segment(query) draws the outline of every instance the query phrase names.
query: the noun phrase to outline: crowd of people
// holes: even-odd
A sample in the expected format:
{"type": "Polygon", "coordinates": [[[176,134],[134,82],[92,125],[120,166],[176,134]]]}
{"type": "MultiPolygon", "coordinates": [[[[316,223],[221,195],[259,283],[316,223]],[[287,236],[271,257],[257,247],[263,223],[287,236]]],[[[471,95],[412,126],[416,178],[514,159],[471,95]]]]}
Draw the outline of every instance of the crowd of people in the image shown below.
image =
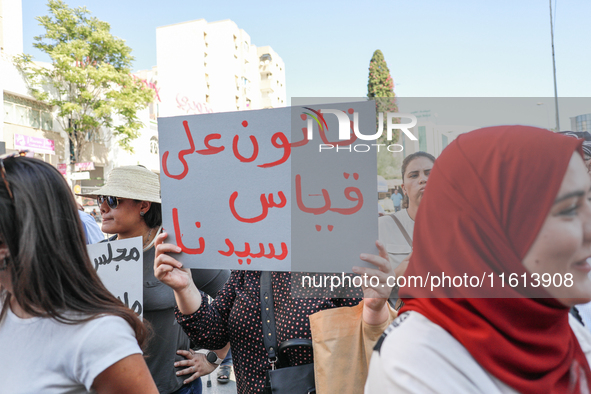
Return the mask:
{"type": "MultiPolygon", "coordinates": [[[[175,301],[172,289],[155,278],[154,271],[155,254],[154,241],[162,231],[162,217],[159,180],[156,174],[142,166],[127,166],[114,169],[103,187],[85,196],[97,198],[102,216],[102,232],[112,235],[107,241],[137,237],[142,237],[143,251],[143,317],[150,325],[154,339],[149,342],[145,350],[147,365],[160,393],[190,394],[201,392],[201,381],[195,373],[191,373],[189,378],[185,379],[185,373],[178,374],[174,364],[185,360],[202,359],[204,354],[193,352],[190,346],[190,340],[178,324],[173,324],[175,301]]],[[[192,270],[195,284],[211,297],[215,297],[229,277],[229,270],[192,270]]],[[[218,351],[223,360],[227,349],[218,351]]],[[[223,345],[214,349],[223,349],[223,345]]],[[[188,362],[183,365],[194,365],[188,362]]]]}
{"type": "MultiPolygon", "coordinates": [[[[363,253],[359,256],[368,266],[351,268],[355,274],[378,277],[377,285],[348,290],[337,298],[297,298],[292,296],[292,273],[187,269],[177,259],[181,247],[167,242],[163,228],[158,176],[140,165],[113,169],[104,186],[89,196],[97,199],[102,217],[102,232],[112,234],[105,242],[141,236],[143,247],[144,321],[104,289],[85,250],[90,236],[67,183],[55,168],[37,159],[14,155],[0,160],[0,393],[73,393],[201,393],[200,376],[212,372],[232,348],[238,393],[269,393],[269,370],[311,364],[317,356],[308,346],[291,347],[283,358],[276,356],[266,340],[265,309],[272,308],[277,344],[293,339],[315,339],[310,315],[358,307],[359,338],[344,337],[343,347],[354,348],[361,342],[368,352],[356,353],[339,372],[344,380],[362,370],[362,386],[322,382],[322,387],[331,392],[402,393],[527,393],[550,392],[587,393],[591,391],[591,331],[568,311],[591,301],[590,264],[586,261],[591,255],[591,135],[566,135],[524,126],[499,126],[472,131],[456,138],[437,159],[424,151],[408,155],[402,163],[402,197],[393,198],[395,213],[379,217],[378,255],[363,253]],[[488,272],[528,278],[548,274],[570,280],[570,285],[496,287],[494,297],[486,297],[480,288],[458,286],[434,298],[418,287],[394,287],[388,278],[420,276],[426,273],[445,272],[478,276],[488,272]],[[372,327],[385,331],[379,340],[368,335],[372,327]]],[[[316,373],[317,381],[327,375],[316,373]]]]}

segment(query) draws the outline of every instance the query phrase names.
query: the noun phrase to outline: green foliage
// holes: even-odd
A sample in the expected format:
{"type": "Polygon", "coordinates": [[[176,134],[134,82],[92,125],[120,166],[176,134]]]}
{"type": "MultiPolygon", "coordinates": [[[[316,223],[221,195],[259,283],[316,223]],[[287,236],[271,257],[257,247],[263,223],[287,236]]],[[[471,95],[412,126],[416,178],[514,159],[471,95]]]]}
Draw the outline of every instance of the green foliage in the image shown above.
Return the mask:
{"type": "Polygon", "coordinates": [[[48,54],[52,60],[52,65],[44,67],[34,63],[31,56],[24,54],[15,58],[15,62],[25,76],[32,94],[36,99],[57,108],[57,120],[69,136],[74,152],[74,160],[78,160],[87,141],[101,140],[100,127],[110,128],[122,148],[132,152],[131,141],[139,136],[139,130],[143,126],[136,115],[137,111],[144,109],[153,99],[153,91],[131,76],[132,51],[123,40],[113,36],[110,32],[110,25],[93,17],[85,7],[69,8],[62,0],[48,0],[49,15],[36,18],[45,29],[45,34],[35,38],[34,47],[48,54]]]}
{"type": "MultiPolygon", "coordinates": [[[[397,142],[398,138],[397,134],[393,135],[392,141],[387,141],[385,132],[386,126],[386,112],[398,112],[394,90],[394,82],[391,76],[382,52],[378,49],[374,53],[370,62],[369,68],[368,87],[367,97],[376,101],[376,110],[377,114],[384,113],[384,132],[376,143],[388,144],[397,142]]],[[[375,123],[378,124],[378,118],[375,123]]],[[[398,119],[393,120],[398,122],[398,119]]]]}
{"type": "MultiPolygon", "coordinates": [[[[376,125],[379,124],[379,113],[384,113],[382,137],[378,138],[377,143],[387,145],[392,144],[397,142],[399,138],[399,133],[393,133],[392,140],[388,142],[386,132],[386,112],[398,112],[394,90],[394,82],[390,74],[388,67],[381,50],[376,50],[371,59],[369,67],[368,88],[367,97],[376,101],[376,112],[378,116],[376,120],[376,125]]],[[[401,159],[399,153],[394,154],[388,151],[384,148],[379,151],[377,155],[378,165],[378,174],[388,179],[398,178],[401,159]]],[[[399,122],[397,117],[392,121],[399,122]]]]}
{"type": "Polygon", "coordinates": [[[382,52],[378,49],[374,53],[370,62],[369,70],[368,89],[368,98],[383,97],[395,97],[394,90],[393,92],[394,84],[393,79],[392,79],[382,52]]]}

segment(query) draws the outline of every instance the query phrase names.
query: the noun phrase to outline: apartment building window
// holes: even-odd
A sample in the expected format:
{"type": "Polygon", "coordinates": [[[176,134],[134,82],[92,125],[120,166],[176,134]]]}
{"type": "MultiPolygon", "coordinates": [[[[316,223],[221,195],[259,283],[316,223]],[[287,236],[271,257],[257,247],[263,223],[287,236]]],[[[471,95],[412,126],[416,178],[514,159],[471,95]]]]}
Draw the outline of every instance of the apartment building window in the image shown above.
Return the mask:
{"type": "Polygon", "coordinates": [[[41,111],[41,129],[46,130],[53,130],[53,118],[51,113],[45,111],[41,111]]]}
{"type": "Polygon", "coordinates": [[[39,111],[25,106],[15,105],[14,107],[16,124],[29,127],[36,128],[40,128],[40,124],[39,119],[40,118],[39,111]]]}
{"type": "Polygon", "coordinates": [[[40,111],[32,109],[29,109],[29,124],[34,128],[40,128],[41,123],[40,120],[40,111]]]}
{"type": "Polygon", "coordinates": [[[158,139],[156,136],[152,136],[150,140],[150,153],[154,154],[158,154],[158,139]]]}
{"type": "Polygon", "coordinates": [[[53,130],[53,117],[47,106],[37,102],[15,96],[4,94],[4,108],[5,115],[4,120],[5,122],[38,129],[49,130],[49,131],[53,130]]]}
{"type": "Polygon", "coordinates": [[[4,118],[6,122],[8,118],[9,119],[12,118],[13,104],[11,103],[4,102],[4,118]]]}
{"type": "Polygon", "coordinates": [[[420,126],[418,127],[419,135],[419,150],[427,152],[426,130],[426,127],[424,126],[420,126]]]}

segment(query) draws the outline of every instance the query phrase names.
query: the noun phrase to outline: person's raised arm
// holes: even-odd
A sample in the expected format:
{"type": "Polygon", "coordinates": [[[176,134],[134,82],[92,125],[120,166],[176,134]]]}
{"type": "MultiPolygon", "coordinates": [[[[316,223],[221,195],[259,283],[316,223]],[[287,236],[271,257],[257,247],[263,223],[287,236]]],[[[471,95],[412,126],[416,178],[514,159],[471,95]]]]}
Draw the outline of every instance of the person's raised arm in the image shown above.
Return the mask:
{"type": "Polygon", "coordinates": [[[359,258],[374,265],[378,268],[377,269],[362,267],[353,267],[353,272],[362,275],[366,274],[369,277],[376,276],[379,280],[378,286],[372,287],[370,286],[366,287],[365,284],[369,284],[369,280],[364,281],[362,288],[364,294],[363,319],[366,324],[373,325],[378,325],[387,321],[389,317],[389,310],[387,301],[395,284],[394,281],[396,277],[384,245],[381,241],[376,241],[376,246],[378,247],[380,255],[378,256],[370,254],[361,254],[359,258]]]}
{"type": "Polygon", "coordinates": [[[170,255],[181,253],[181,247],[171,244],[163,243],[168,234],[163,232],[155,239],[155,247],[154,274],[157,279],[173,289],[178,308],[182,314],[187,315],[195,313],[199,308],[202,301],[201,294],[193,282],[190,269],[184,268],[180,262],[170,255]]]}

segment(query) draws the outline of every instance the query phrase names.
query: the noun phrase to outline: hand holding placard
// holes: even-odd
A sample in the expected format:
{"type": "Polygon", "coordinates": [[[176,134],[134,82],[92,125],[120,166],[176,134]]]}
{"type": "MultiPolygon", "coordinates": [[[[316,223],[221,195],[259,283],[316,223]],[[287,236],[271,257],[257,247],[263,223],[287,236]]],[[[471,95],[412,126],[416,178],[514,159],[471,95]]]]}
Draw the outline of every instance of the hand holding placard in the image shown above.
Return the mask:
{"type": "Polygon", "coordinates": [[[173,289],[178,308],[184,314],[191,314],[197,311],[201,304],[201,295],[194,283],[191,272],[189,268],[184,268],[182,263],[170,255],[183,252],[179,246],[164,242],[168,235],[164,231],[155,238],[155,245],[154,276],[160,281],[173,289]]]}

